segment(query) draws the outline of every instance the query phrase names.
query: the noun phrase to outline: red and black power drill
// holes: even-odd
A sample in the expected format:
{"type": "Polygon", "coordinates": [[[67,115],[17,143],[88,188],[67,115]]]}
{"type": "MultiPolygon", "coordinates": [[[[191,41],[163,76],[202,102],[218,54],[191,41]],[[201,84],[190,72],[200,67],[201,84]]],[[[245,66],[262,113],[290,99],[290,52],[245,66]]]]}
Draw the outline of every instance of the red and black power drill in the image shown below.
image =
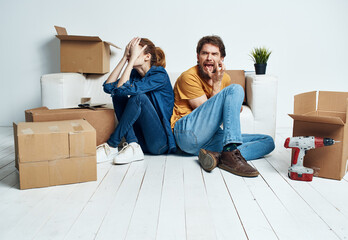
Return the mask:
{"type": "Polygon", "coordinates": [[[309,168],[303,166],[303,160],[305,155],[308,150],[326,146],[330,146],[340,141],[336,141],[330,138],[325,138],[310,136],[299,136],[297,137],[290,137],[285,140],[284,147],[287,148],[291,148],[295,150],[294,156],[292,160],[291,166],[288,171],[289,178],[294,180],[307,181],[312,181],[313,175],[313,169],[309,168]]]}

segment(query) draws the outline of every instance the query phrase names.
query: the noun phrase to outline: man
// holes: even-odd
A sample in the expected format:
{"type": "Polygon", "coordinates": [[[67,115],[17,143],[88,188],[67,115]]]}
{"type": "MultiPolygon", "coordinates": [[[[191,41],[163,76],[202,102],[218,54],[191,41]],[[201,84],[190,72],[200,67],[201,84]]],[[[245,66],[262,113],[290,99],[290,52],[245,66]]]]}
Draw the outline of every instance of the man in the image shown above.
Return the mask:
{"type": "Polygon", "coordinates": [[[223,61],[226,55],[225,51],[225,47],[220,37],[216,36],[204,36],[198,43],[196,51],[197,53],[197,65],[187,70],[178,78],[174,87],[175,101],[171,123],[177,144],[181,150],[187,153],[195,155],[199,155],[199,161],[203,169],[207,171],[211,171],[217,166],[237,175],[251,177],[255,177],[259,175],[258,171],[245,161],[259,158],[274,150],[274,141],[270,136],[258,134],[241,134],[240,123],[240,113],[244,96],[244,90],[240,85],[230,84],[230,78],[225,72],[225,67],[223,61]]]}

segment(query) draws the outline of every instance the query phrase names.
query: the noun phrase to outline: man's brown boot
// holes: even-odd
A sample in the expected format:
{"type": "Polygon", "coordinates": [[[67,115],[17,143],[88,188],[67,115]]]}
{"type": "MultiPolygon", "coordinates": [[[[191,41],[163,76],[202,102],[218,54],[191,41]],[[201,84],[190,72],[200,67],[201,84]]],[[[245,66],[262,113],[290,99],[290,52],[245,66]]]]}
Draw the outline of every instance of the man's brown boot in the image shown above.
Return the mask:
{"type": "Polygon", "coordinates": [[[221,154],[218,152],[214,152],[207,150],[204,149],[200,149],[199,155],[198,159],[201,166],[205,171],[209,172],[211,171],[218,165],[220,157],[221,154]]]}
{"type": "Polygon", "coordinates": [[[260,174],[257,170],[247,163],[247,162],[241,154],[239,150],[237,149],[234,150],[230,152],[223,152],[221,153],[220,162],[218,166],[220,168],[232,173],[236,175],[247,177],[256,177],[260,174]]]}

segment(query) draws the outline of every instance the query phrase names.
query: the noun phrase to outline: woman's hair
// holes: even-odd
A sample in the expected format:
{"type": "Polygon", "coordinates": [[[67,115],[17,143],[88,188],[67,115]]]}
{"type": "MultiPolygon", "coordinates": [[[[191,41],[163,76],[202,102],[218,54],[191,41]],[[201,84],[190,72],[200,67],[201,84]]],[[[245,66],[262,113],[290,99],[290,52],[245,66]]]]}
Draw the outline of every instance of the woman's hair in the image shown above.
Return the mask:
{"type": "Polygon", "coordinates": [[[209,36],[206,36],[201,38],[198,43],[197,46],[196,51],[198,55],[202,49],[204,44],[211,44],[218,47],[220,51],[221,57],[225,57],[226,55],[225,48],[224,44],[222,40],[219,36],[213,35],[209,36]]]}
{"type": "Polygon", "coordinates": [[[145,38],[141,38],[141,40],[139,44],[140,46],[144,46],[147,45],[146,49],[144,50],[144,54],[150,53],[151,55],[151,57],[150,66],[156,65],[154,66],[162,66],[164,69],[166,66],[165,55],[162,49],[158,47],[155,46],[149,39],[145,38]]]}

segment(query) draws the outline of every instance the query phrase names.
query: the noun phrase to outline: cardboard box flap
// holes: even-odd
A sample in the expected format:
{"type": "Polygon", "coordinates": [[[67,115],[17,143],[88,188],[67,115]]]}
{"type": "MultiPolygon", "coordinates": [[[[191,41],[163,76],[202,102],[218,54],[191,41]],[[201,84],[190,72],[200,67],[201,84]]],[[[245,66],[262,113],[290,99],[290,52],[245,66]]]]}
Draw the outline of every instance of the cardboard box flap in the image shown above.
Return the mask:
{"type": "Polygon", "coordinates": [[[105,41],[106,44],[107,42],[107,44],[116,48],[121,49],[121,48],[114,44],[110,42],[105,41]]]}
{"type": "Polygon", "coordinates": [[[340,125],[344,126],[344,123],[341,118],[337,117],[323,116],[313,116],[303,115],[289,114],[289,116],[295,120],[300,121],[310,122],[323,123],[333,124],[340,125]]]}
{"type": "Polygon", "coordinates": [[[38,107],[40,108],[28,109],[30,110],[25,110],[25,121],[28,122],[33,122],[33,115],[34,115],[38,112],[46,111],[49,109],[46,107],[38,107]]]}
{"type": "Polygon", "coordinates": [[[83,41],[98,42],[102,42],[102,40],[97,36],[84,36],[68,35],[57,35],[55,36],[61,40],[78,41],[83,41]]]}
{"type": "Polygon", "coordinates": [[[316,111],[316,91],[311,91],[313,92],[309,92],[300,94],[294,96],[294,114],[302,114],[310,112],[316,111]]]}
{"type": "Polygon", "coordinates": [[[347,104],[348,92],[337,92],[323,91],[319,91],[318,106],[318,110],[327,111],[347,112],[347,104]]]}
{"type": "Polygon", "coordinates": [[[64,27],[54,26],[58,35],[68,35],[66,29],[64,27]]]}

